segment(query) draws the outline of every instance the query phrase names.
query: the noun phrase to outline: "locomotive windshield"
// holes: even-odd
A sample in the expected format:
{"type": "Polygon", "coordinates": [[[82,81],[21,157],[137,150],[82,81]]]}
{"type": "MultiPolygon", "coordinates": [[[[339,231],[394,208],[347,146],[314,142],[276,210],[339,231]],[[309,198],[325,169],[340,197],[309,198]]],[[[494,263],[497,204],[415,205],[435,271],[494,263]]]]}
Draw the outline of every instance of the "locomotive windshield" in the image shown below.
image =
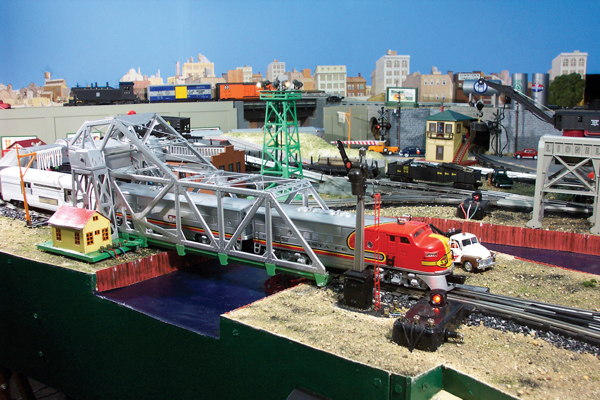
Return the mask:
{"type": "Polygon", "coordinates": [[[423,228],[418,229],[415,233],[413,234],[414,238],[416,238],[424,232],[426,230],[423,228]]]}

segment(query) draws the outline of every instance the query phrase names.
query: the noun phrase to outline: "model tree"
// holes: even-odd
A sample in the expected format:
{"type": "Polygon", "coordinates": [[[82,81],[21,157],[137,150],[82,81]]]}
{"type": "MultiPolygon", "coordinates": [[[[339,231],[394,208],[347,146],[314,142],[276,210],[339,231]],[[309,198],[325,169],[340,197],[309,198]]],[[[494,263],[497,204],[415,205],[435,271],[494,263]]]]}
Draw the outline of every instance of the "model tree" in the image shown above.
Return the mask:
{"type": "Polygon", "coordinates": [[[564,108],[572,108],[581,102],[583,98],[585,83],[580,74],[576,73],[572,73],[568,75],[563,75],[556,77],[549,87],[549,103],[564,108]]]}

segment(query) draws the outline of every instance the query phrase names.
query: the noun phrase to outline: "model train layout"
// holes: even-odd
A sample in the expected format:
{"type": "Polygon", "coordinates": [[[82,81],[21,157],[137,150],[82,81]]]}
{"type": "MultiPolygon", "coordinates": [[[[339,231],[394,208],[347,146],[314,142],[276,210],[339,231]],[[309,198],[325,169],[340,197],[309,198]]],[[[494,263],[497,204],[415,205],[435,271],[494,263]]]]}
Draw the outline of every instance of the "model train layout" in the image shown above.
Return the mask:
{"type": "MultiPolygon", "coordinates": [[[[71,175],[51,171],[29,170],[25,175],[24,180],[29,202],[39,208],[53,210],[72,201],[73,197],[90,205],[107,196],[112,199],[103,211],[113,222],[115,232],[143,236],[153,243],[177,245],[194,250],[237,257],[242,259],[276,265],[289,271],[316,272],[320,275],[352,269],[355,249],[356,217],[352,213],[329,210],[309,183],[302,180],[265,181],[263,176],[231,173],[219,170],[200,157],[200,165],[192,166],[187,158],[185,167],[166,165],[165,150],[177,146],[190,146],[189,154],[197,152],[164,120],[155,114],[119,116],[119,123],[129,124],[136,133],[121,132],[123,140],[113,131],[102,140],[101,150],[89,150],[88,146],[99,146],[94,142],[86,142],[86,133],[110,122],[106,120],[87,122],[69,145],[69,157],[75,184],[73,189],[71,175]],[[269,194],[293,196],[284,189],[263,190],[268,187],[279,185],[294,191],[296,186],[316,198],[321,207],[309,207],[307,202],[300,207],[274,201],[269,194]],[[110,191],[102,192],[107,187],[84,186],[88,167],[96,168],[104,164],[111,173],[110,191]],[[137,136],[142,137],[146,129],[152,133],[143,144],[137,136]],[[138,145],[133,150],[129,141],[138,145]],[[168,137],[172,145],[165,145],[168,137]],[[220,182],[219,187],[210,182],[220,182]]],[[[453,269],[448,239],[436,233],[425,223],[383,218],[376,224],[373,217],[365,217],[364,251],[366,268],[374,269],[376,253],[382,281],[393,284],[432,289],[449,290],[448,278],[452,275],[453,269]]],[[[0,186],[5,201],[22,202],[18,167],[9,167],[0,174],[0,186]]]]}

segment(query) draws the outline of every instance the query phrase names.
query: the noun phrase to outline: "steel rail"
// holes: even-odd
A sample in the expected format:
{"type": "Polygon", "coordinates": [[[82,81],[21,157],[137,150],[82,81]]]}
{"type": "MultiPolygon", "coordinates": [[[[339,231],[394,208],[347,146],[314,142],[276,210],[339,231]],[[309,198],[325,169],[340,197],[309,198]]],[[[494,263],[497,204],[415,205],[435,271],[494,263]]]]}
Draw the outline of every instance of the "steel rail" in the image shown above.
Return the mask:
{"type": "Polygon", "coordinates": [[[526,300],[507,296],[480,292],[461,288],[456,288],[448,293],[448,299],[458,301],[471,306],[484,313],[503,317],[514,320],[525,325],[534,325],[538,328],[574,337],[594,345],[600,345],[600,313],[592,311],[565,306],[526,300]]]}

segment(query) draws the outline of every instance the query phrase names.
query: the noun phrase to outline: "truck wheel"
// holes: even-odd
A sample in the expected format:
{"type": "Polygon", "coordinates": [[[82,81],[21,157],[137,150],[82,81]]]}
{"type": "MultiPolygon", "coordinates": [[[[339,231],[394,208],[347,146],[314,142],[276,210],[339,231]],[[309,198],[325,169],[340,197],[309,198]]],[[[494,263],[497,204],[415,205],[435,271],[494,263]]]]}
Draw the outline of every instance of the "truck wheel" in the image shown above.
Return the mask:
{"type": "Polygon", "coordinates": [[[392,154],[393,156],[393,153],[390,149],[387,154],[391,156],[392,154]]]}
{"type": "Polygon", "coordinates": [[[496,188],[500,188],[498,187],[500,186],[498,182],[496,182],[495,185],[496,188]]]}
{"type": "Polygon", "coordinates": [[[408,158],[409,157],[409,153],[404,153],[404,157],[408,158]]]}
{"type": "Polygon", "coordinates": [[[388,153],[388,149],[386,148],[384,148],[383,151],[384,154],[387,154],[388,153]]]}
{"type": "Polygon", "coordinates": [[[465,270],[465,271],[469,272],[473,272],[474,268],[472,263],[469,261],[465,261],[463,265],[465,270]]]}

